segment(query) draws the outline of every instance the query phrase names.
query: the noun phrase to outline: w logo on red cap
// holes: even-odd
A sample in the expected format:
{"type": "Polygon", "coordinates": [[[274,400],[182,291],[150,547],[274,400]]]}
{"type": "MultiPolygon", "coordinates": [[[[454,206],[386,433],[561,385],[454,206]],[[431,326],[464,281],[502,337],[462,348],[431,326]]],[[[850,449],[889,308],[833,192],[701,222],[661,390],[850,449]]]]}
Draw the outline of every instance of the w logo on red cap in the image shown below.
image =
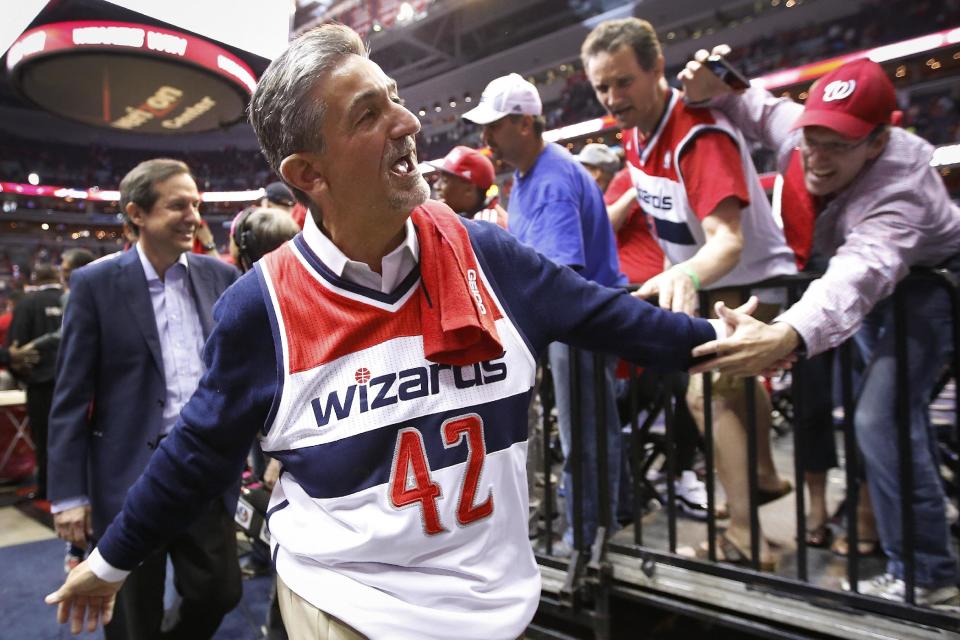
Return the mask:
{"type": "Polygon", "coordinates": [[[831,82],[824,88],[823,99],[824,102],[831,102],[845,99],[853,93],[856,87],[856,81],[851,79],[846,81],[839,80],[831,82]]]}

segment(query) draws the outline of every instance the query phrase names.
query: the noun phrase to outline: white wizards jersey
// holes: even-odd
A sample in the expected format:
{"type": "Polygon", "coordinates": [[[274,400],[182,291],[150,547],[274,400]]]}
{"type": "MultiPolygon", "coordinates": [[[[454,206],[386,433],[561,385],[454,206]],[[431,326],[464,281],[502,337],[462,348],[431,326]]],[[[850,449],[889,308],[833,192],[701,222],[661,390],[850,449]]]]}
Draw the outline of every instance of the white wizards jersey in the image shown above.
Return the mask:
{"type": "Polygon", "coordinates": [[[540,576],[527,536],[528,498],[526,479],[527,406],[536,366],[532,355],[478,267],[483,305],[492,313],[505,353],[499,358],[463,367],[436,364],[424,358],[419,302],[420,278],[417,269],[391,294],[381,294],[350,283],[332,274],[299,236],[260,262],[258,268],[267,290],[282,384],[262,448],[282,462],[284,471],[271,497],[268,522],[278,574],[296,594],[371,638],[438,638],[481,639],[518,637],[531,620],[539,602],[540,576]]]}

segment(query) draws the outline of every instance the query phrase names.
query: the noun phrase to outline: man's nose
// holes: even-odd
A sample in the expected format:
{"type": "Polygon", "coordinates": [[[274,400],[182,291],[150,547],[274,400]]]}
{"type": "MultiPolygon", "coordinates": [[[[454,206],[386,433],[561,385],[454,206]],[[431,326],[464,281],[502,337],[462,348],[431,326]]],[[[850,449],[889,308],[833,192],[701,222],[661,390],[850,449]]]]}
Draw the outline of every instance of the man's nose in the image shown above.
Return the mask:
{"type": "Polygon", "coordinates": [[[804,158],[808,166],[818,166],[823,164],[829,160],[829,154],[826,154],[819,146],[814,146],[803,149],[804,158]]]}
{"type": "Polygon", "coordinates": [[[391,138],[398,139],[415,135],[420,131],[421,127],[419,119],[410,111],[401,105],[397,105],[397,115],[391,131],[391,138]]]}
{"type": "Polygon", "coordinates": [[[616,101],[616,97],[614,91],[611,89],[601,95],[601,102],[608,110],[612,110],[613,107],[616,101]]]}

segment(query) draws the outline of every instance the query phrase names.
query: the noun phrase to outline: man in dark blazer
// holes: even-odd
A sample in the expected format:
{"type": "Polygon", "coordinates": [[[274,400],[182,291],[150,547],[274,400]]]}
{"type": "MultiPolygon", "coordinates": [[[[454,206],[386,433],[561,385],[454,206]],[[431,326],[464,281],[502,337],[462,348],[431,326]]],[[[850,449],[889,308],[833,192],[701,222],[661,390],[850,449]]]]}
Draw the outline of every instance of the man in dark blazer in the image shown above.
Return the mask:
{"type": "MultiPolygon", "coordinates": [[[[51,332],[59,330],[62,316],[61,298],[63,293],[56,268],[51,263],[37,263],[32,274],[31,285],[15,308],[7,337],[8,345],[26,344],[51,332]]],[[[56,354],[56,346],[37,346],[40,358],[36,365],[29,370],[17,374],[18,380],[26,385],[27,412],[36,455],[37,483],[36,497],[41,500],[47,500],[47,467],[46,456],[48,427],[47,423],[52,399],[56,354]]]]}
{"type": "MultiPolygon", "coordinates": [[[[199,222],[199,192],[186,164],[175,160],[155,159],[138,164],[121,182],[121,208],[138,234],[137,244],[127,252],[94,263],[74,273],[70,279],[71,301],[64,319],[49,430],[49,491],[58,536],[83,547],[92,536],[96,540],[121,508],[128,489],[142,473],[159,441],[168,433],[203,373],[201,346],[213,327],[212,308],[219,295],[239,276],[235,269],[213,258],[189,253],[199,222]]],[[[204,638],[212,636],[224,615],[240,600],[241,589],[232,516],[237,495],[211,503],[198,523],[135,569],[119,594],[113,622],[106,627],[106,638],[160,638],[166,556],[174,565],[174,582],[182,599],[179,621],[166,635],[175,638],[204,638]]]]}

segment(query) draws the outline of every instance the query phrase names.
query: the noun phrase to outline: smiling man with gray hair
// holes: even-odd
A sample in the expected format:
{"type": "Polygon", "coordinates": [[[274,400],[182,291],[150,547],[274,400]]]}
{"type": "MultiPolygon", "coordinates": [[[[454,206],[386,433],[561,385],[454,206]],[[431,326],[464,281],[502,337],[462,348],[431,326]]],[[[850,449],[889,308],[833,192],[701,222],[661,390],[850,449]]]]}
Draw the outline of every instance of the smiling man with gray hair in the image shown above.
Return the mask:
{"type": "Polygon", "coordinates": [[[250,118],[267,159],[310,212],[302,233],[256,263],[217,303],[216,326],[204,349],[207,373],[89,559],[72,571],[63,587],[46,598],[76,630],[110,618],[113,595],[126,575],[148,552],[191,522],[204,505],[237,478],[253,438],[284,466],[267,513],[282,616],[290,635],[297,638],[448,638],[454,629],[462,639],[517,638],[532,618],[539,600],[540,575],[527,538],[526,414],[538,356],[550,342],[561,339],[586,348],[619,352],[638,363],[678,368],[689,364],[689,350],[717,335],[708,322],[654,308],[620,291],[596,286],[516,242],[495,225],[464,220],[440,203],[427,201],[428,187],[419,173],[413,139],[420,122],[401,104],[395,83],[369,58],[358,35],[342,25],[324,25],[297,38],[267,69],[251,101],[250,118]]]}

